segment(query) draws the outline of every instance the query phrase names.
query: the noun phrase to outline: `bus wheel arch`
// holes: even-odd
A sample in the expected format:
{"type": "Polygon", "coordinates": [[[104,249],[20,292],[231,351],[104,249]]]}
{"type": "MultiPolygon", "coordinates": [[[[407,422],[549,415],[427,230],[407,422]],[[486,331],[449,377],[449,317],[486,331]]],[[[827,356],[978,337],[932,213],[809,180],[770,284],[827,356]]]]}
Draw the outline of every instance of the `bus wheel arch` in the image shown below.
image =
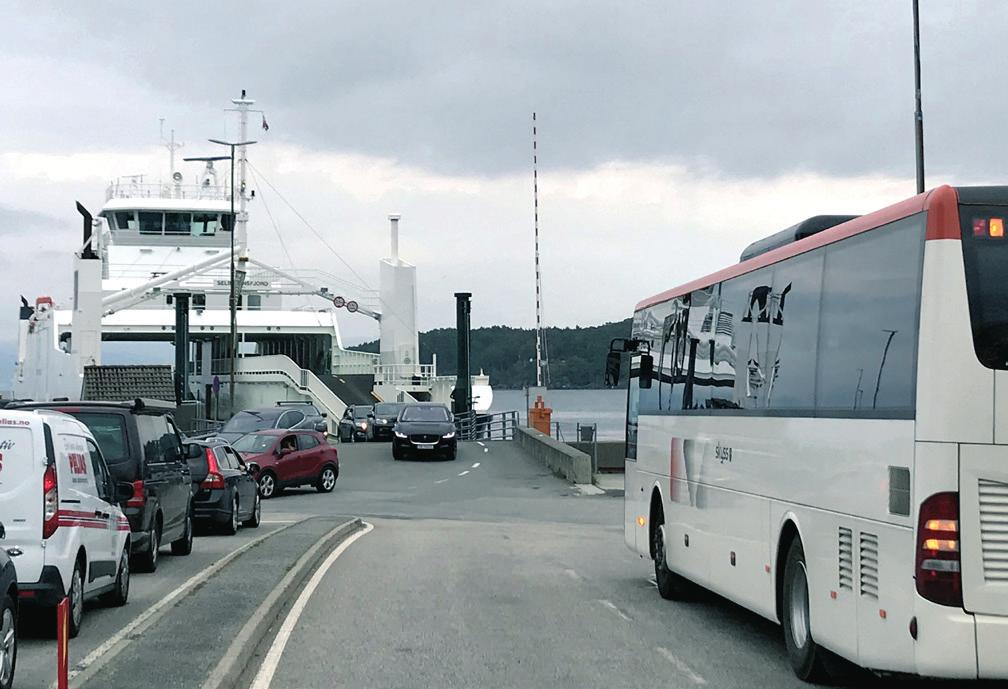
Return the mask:
{"type": "Polygon", "coordinates": [[[792,515],[787,515],[781,527],[776,550],[774,575],[775,573],[775,605],[778,623],[783,623],[784,577],[786,560],[791,546],[795,539],[801,542],[800,532],[792,515]]]}
{"type": "Polygon", "coordinates": [[[664,517],[663,500],[659,486],[655,485],[652,490],[649,507],[648,535],[649,551],[652,561],[655,557],[655,530],[664,524],[664,517]]]}

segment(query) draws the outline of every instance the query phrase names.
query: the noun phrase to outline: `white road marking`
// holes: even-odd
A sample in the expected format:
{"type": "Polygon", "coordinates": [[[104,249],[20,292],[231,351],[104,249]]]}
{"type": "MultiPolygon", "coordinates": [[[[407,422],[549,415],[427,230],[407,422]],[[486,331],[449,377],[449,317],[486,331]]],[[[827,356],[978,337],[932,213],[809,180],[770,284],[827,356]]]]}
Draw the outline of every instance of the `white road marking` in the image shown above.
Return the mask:
{"type": "Polygon", "coordinates": [[[477,444],[484,448],[486,447],[484,443],[481,441],[477,441],[477,444]]]}
{"type": "Polygon", "coordinates": [[[583,578],[575,570],[571,569],[565,569],[564,572],[567,576],[575,580],[582,580],[583,578]]]}
{"type": "Polygon", "coordinates": [[[364,522],[364,529],[355,533],[336,547],[314,573],[291,608],[266,655],[252,684],[250,689],[269,689],[273,677],[277,669],[286,645],[293,631],[311,596],[335,561],[358,539],[373,530],[373,524],[364,522]]]}
{"type": "Polygon", "coordinates": [[[630,622],[631,618],[628,616],[610,601],[603,599],[598,601],[598,602],[612,611],[625,621],[630,622]]]}
{"type": "MultiPolygon", "coordinates": [[[[67,675],[70,681],[87,670],[99,660],[108,661],[124,649],[129,642],[138,637],[177,601],[201,585],[225,566],[240,555],[273,535],[290,527],[292,524],[268,532],[240,546],[191,577],[148,608],[115,634],[110,637],[74,666],[67,675]]],[[[55,681],[50,687],[56,687],[55,681]]]]}
{"type": "Polygon", "coordinates": [[[470,474],[469,470],[464,470],[457,475],[460,476],[460,477],[468,474],[469,472],[470,474]]]}
{"type": "Polygon", "coordinates": [[[574,487],[579,495],[601,495],[605,494],[605,491],[592,484],[575,484],[574,487]]]}
{"type": "Polygon", "coordinates": [[[477,468],[480,466],[480,462],[476,462],[471,465],[471,468],[477,468]]]}
{"type": "Polygon", "coordinates": [[[706,680],[690,668],[687,664],[672,653],[669,649],[662,647],[657,647],[656,650],[678,670],[682,674],[696,685],[706,685],[706,680]]]}
{"type": "Polygon", "coordinates": [[[489,451],[489,449],[485,447],[483,449],[484,453],[488,453],[489,451]]]}
{"type": "Polygon", "coordinates": [[[436,484],[441,484],[446,482],[451,479],[447,478],[445,479],[435,481],[436,484]]]}
{"type": "Polygon", "coordinates": [[[276,519],[275,519],[270,520],[261,520],[260,524],[292,524],[296,523],[301,520],[276,519]]]}

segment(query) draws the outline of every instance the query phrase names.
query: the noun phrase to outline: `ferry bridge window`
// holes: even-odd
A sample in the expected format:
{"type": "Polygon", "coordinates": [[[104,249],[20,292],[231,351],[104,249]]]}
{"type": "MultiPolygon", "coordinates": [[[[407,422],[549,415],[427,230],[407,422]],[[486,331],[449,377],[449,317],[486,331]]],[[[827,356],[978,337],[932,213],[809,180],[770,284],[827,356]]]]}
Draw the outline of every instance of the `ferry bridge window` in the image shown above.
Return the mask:
{"type": "Polygon", "coordinates": [[[162,228],[163,214],[160,212],[138,211],[139,221],[139,230],[140,234],[157,235],[162,235],[162,228]]]}
{"type": "Polygon", "coordinates": [[[118,230],[124,230],[137,231],[137,222],[133,212],[131,211],[120,211],[114,213],[116,225],[118,230]]]}
{"type": "Polygon", "coordinates": [[[817,409],[820,414],[913,418],[919,305],[924,235],[923,214],[892,223],[885,227],[826,246],[817,373],[817,409]]]}
{"type": "Polygon", "coordinates": [[[190,234],[191,226],[191,215],[188,213],[165,213],[165,234],[176,235],[186,235],[190,234]]]}
{"type": "Polygon", "coordinates": [[[193,213],[192,216],[190,232],[192,236],[197,236],[214,235],[217,231],[219,224],[219,214],[200,213],[193,213]]]}
{"type": "Polygon", "coordinates": [[[247,310],[261,310],[262,300],[261,295],[257,294],[249,294],[247,298],[247,310]]]}

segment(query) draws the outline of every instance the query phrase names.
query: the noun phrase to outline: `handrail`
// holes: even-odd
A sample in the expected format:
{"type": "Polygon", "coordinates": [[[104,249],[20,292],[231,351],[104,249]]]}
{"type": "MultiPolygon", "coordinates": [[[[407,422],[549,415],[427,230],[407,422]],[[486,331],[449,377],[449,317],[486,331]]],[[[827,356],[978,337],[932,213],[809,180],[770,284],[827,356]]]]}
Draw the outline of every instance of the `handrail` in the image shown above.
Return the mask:
{"type": "Polygon", "coordinates": [[[517,411],[508,411],[492,413],[478,413],[471,411],[467,413],[456,415],[455,419],[458,435],[461,440],[513,440],[516,435],[519,420],[517,411]]]}
{"type": "Polygon", "coordinates": [[[302,369],[291,359],[285,355],[265,355],[241,358],[236,360],[235,376],[252,376],[279,375],[292,387],[311,396],[328,415],[330,421],[336,424],[343,415],[347,406],[329,387],[310,370],[302,369]]]}

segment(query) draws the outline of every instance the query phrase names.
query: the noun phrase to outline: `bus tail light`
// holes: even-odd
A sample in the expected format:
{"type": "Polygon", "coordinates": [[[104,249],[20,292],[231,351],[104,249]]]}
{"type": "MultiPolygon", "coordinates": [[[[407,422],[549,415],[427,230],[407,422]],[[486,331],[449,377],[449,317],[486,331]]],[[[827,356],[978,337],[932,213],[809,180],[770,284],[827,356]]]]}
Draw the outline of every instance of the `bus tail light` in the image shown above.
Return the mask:
{"type": "Polygon", "coordinates": [[[919,512],[915,574],[917,592],[926,599],[937,604],[958,607],[962,607],[962,595],[959,526],[959,497],[957,492],[945,492],[932,495],[921,504],[919,512]]]}

